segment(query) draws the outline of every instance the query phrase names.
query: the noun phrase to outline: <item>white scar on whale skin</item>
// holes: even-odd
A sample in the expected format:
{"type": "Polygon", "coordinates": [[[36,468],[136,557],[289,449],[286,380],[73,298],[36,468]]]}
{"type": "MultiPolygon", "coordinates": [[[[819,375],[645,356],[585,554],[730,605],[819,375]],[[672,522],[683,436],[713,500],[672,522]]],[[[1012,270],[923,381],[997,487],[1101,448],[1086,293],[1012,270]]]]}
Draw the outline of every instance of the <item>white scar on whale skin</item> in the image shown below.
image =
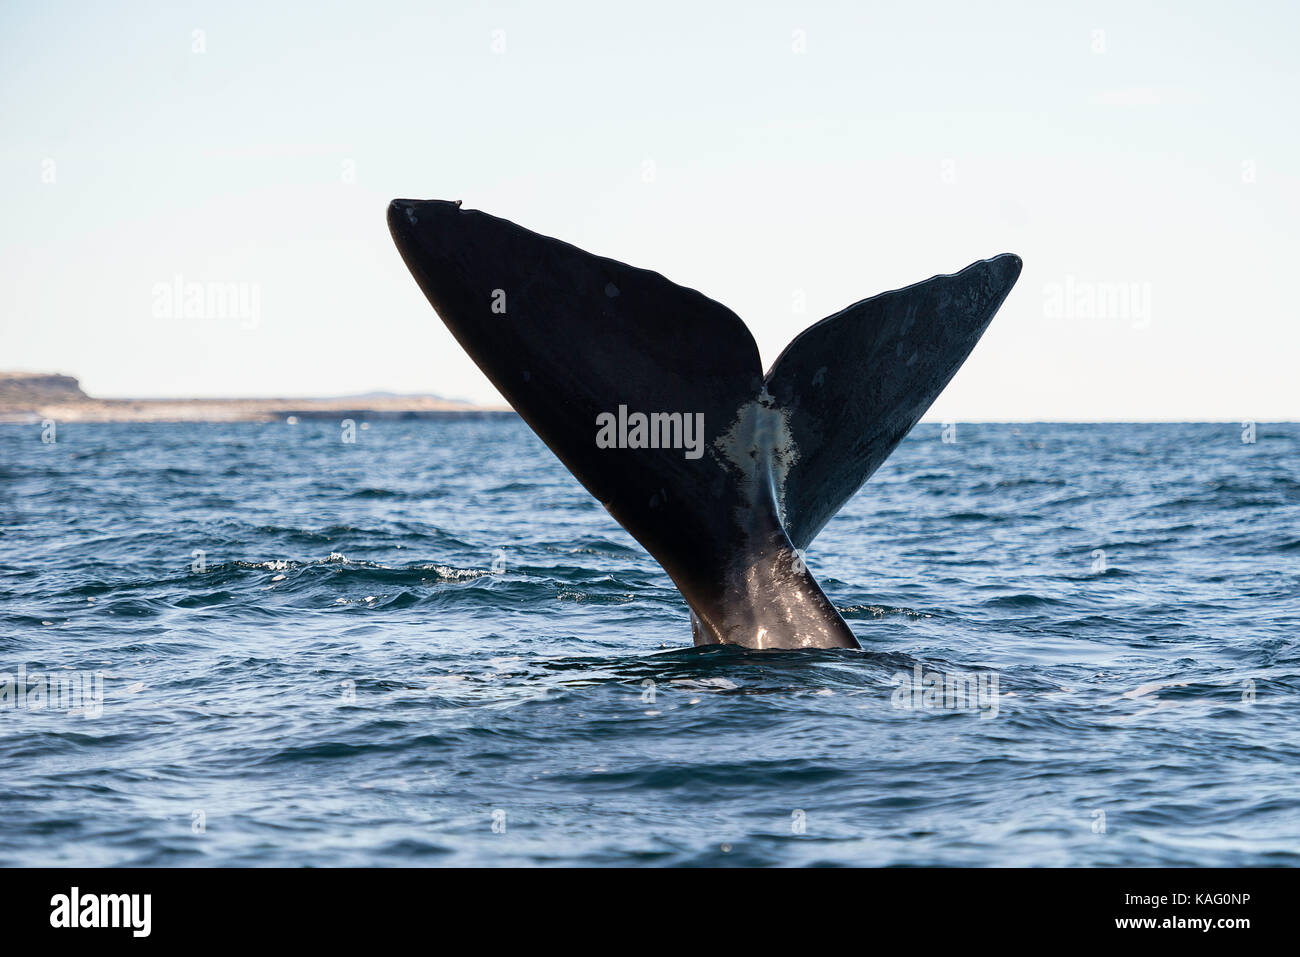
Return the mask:
{"type": "Polygon", "coordinates": [[[785,524],[785,485],[790,470],[800,457],[789,426],[790,410],[773,408],[771,397],[765,384],[758,398],[741,406],[730,428],[716,439],[713,445],[727,462],[742,474],[744,487],[752,503],[758,496],[754,484],[764,466],[770,462],[770,472],[781,522],[785,524]]]}

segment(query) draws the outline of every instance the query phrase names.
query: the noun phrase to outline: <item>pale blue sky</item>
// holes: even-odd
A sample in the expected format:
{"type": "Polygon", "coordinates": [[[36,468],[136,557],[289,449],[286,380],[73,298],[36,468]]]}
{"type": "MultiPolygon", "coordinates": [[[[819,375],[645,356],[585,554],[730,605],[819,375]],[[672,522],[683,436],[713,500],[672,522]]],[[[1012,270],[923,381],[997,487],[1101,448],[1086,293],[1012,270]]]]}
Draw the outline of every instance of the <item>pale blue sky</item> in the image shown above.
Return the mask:
{"type": "Polygon", "coordinates": [[[1290,2],[1219,4],[860,3],[307,3],[76,4],[6,0],[0,21],[0,367],[69,372],[95,395],[330,395],[383,389],[495,400],[495,393],[431,311],[392,247],[383,215],[390,197],[453,198],[593,251],[662,272],[725,303],[747,321],[768,364],[800,329],[858,299],[1010,250],[1026,260],[1021,281],[968,363],[933,409],[929,419],[1300,419],[1300,325],[1292,292],[1300,223],[1299,8],[1290,2]],[[183,282],[238,283],[258,296],[257,320],[157,315],[155,286],[183,282]],[[1120,293],[1104,315],[1088,314],[1088,296],[1120,293]]]}

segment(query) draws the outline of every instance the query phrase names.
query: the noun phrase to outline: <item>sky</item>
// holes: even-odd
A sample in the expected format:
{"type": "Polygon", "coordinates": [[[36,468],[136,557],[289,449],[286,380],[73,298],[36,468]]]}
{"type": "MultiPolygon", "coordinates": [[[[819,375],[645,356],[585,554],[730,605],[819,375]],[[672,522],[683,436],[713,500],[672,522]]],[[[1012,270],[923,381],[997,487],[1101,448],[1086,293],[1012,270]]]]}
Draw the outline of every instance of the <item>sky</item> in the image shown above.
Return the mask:
{"type": "Polygon", "coordinates": [[[749,324],[767,366],[800,330],[851,303],[1007,251],[1024,258],[1023,276],[971,357],[926,417],[933,421],[1300,420],[1300,325],[1291,277],[1300,251],[1299,5],[1292,3],[698,3],[196,3],[99,5],[5,0],[0,19],[0,369],[70,373],[95,396],[326,396],[390,390],[498,403],[500,398],[428,306],[391,243],[384,214],[392,197],[454,199],[591,251],[663,273],[728,305],[749,324]]]}

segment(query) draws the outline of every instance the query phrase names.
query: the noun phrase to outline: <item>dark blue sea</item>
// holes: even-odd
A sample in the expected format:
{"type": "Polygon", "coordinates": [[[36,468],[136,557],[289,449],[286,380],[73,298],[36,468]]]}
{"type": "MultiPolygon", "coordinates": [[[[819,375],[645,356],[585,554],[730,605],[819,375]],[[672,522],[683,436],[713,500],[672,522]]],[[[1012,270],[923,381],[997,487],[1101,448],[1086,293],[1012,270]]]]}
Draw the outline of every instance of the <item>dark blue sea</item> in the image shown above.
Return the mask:
{"type": "Polygon", "coordinates": [[[0,426],[0,680],[9,680],[0,709],[0,865],[1298,865],[1300,855],[1300,425],[1261,424],[1249,443],[1240,424],[970,425],[920,425],[812,545],[807,562],[859,637],[863,651],[779,652],[692,648],[687,609],[668,578],[517,418],[370,422],[347,444],[339,424],[60,425],[52,445],[37,426],[0,426]]]}

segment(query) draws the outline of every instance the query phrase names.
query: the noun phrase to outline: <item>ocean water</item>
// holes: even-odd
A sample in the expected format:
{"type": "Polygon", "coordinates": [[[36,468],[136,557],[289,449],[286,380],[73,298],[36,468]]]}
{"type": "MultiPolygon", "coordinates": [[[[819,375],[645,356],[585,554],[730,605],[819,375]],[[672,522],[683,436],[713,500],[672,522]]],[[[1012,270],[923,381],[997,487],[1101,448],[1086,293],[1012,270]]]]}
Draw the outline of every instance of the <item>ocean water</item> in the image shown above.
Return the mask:
{"type": "Polygon", "coordinates": [[[813,544],[807,561],[862,642],[862,652],[758,652],[691,648],[687,610],[666,576],[516,418],[374,422],[345,444],[339,423],[196,425],[63,425],[47,445],[38,426],[0,426],[0,671],[40,687],[47,674],[66,678],[58,693],[0,700],[0,865],[1300,865],[1300,426],[1262,424],[1249,444],[1240,425],[959,425],[947,443],[939,425],[920,425],[813,544]]]}

